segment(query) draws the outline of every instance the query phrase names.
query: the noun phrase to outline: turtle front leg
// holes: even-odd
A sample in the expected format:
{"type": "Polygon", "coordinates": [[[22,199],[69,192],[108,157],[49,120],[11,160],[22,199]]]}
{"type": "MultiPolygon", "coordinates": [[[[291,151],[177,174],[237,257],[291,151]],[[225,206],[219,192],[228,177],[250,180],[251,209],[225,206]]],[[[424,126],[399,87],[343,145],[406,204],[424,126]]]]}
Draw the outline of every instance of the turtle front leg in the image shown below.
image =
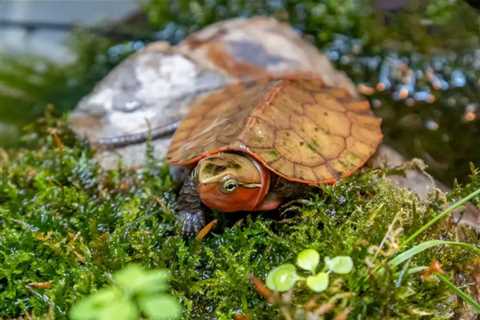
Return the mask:
{"type": "Polygon", "coordinates": [[[180,191],[177,200],[175,208],[178,223],[181,225],[182,232],[184,235],[191,236],[196,234],[205,224],[205,208],[201,202],[197,189],[196,181],[194,172],[192,171],[186,178],[180,191]]]}

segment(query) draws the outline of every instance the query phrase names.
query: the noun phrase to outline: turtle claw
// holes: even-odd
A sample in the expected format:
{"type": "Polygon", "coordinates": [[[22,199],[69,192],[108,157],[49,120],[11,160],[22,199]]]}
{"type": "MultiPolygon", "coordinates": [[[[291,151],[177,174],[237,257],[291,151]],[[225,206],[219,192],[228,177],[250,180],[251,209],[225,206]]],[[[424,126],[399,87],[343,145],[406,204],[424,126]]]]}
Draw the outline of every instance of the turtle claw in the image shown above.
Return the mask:
{"type": "Polygon", "coordinates": [[[206,223],[205,218],[203,211],[197,211],[191,212],[183,211],[178,213],[178,221],[181,227],[182,234],[190,237],[196,235],[206,223]]]}

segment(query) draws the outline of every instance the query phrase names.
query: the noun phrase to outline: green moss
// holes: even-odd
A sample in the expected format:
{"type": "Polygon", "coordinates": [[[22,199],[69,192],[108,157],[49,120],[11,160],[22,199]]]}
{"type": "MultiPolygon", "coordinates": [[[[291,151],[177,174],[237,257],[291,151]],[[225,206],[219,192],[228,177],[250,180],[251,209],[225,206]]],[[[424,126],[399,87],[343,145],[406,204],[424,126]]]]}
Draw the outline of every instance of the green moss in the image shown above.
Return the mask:
{"type": "MultiPolygon", "coordinates": [[[[376,276],[368,276],[371,264],[381,264],[398,251],[398,241],[413,232],[445,203],[438,200],[423,206],[410,194],[393,186],[386,180],[382,171],[367,170],[334,186],[326,186],[311,195],[305,205],[293,204],[283,213],[239,215],[216,215],[220,220],[218,227],[202,242],[185,239],[178,235],[172,208],[175,195],[165,166],[151,158],[147,167],[139,171],[120,169],[108,172],[101,171],[92,159],[92,150],[76,141],[57,119],[49,118],[26,137],[33,149],[7,152],[0,171],[0,317],[16,317],[27,313],[44,316],[52,313],[63,319],[73,303],[83,296],[109,283],[112,273],[131,262],[139,263],[148,268],[168,268],[172,275],[171,286],[183,305],[185,319],[231,319],[236,312],[251,314],[255,320],[277,318],[277,310],[256,293],[248,280],[251,273],[264,280],[271,268],[286,262],[293,262],[297,253],[306,248],[315,248],[323,256],[349,255],[354,259],[355,269],[334,286],[335,290],[322,293],[319,299],[326,301],[341,292],[354,294],[336,307],[340,310],[348,306],[354,316],[365,318],[419,318],[422,312],[432,313],[436,319],[448,318],[459,305],[444,285],[437,283],[424,283],[417,274],[404,278],[401,286],[396,287],[397,276],[392,271],[376,276]],[[55,126],[64,145],[58,145],[45,128],[55,126]]],[[[412,261],[410,265],[428,265],[435,257],[449,273],[456,272],[471,258],[467,251],[457,248],[434,248],[412,261]]],[[[425,238],[455,239],[457,235],[451,225],[446,223],[431,229],[425,238]]],[[[300,303],[311,297],[309,291],[298,287],[295,292],[295,301],[300,303]]],[[[480,184],[478,175],[474,175],[472,185],[457,189],[453,196],[457,197],[480,184]]],[[[473,235],[470,241],[479,241],[473,235]]]]}

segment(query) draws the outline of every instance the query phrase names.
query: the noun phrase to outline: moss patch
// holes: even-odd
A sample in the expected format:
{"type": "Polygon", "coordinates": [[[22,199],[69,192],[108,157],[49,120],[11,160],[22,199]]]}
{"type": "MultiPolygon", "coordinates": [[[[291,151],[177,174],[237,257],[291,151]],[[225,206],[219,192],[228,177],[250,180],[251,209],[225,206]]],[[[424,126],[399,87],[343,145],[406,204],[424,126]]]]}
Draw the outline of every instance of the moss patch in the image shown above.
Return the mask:
{"type": "MultiPolygon", "coordinates": [[[[371,318],[421,318],[424,313],[435,319],[451,318],[461,305],[442,284],[423,282],[418,274],[403,278],[400,286],[394,269],[380,275],[369,275],[374,267],[382,264],[399,251],[398,242],[417,229],[445,204],[445,200],[437,199],[426,205],[420,204],[413,195],[390,184],[381,170],[366,170],[334,186],[326,186],[311,194],[309,199],[286,207],[283,213],[239,215],[211,215],[221,220],[214,232],[201,242],[182,238],[177,233],[172,207],[175,197],[166,166],[152,158],[144,170],[132,171],[121,168],[108,172],[101,171],[92,159],[92,150],[75,140],[62,122],[53,118],[48,118],[23,139],[34,148],[2,153],[0,170],[0,316],[10,318],[28,314],[40,315],[48,318],[65,318],[72,304],[81,297],[109,283],[113,272],[132,262],[140,263],[148,268],[168,268],[172,274],[172,288],[184,307],[184,319],[232,319],[234,314],[241,312],[255,319],[278,318],[278,309],[268,304],[254,289],[248,280],[251,273],[264,280],[270,270],[284,262],[294,262],[297,253],[306,248],[314,248],[323,256],[350,255],[356,268],[328,291],[319,296],[320,301],[327,301],[340,293],[350,293],[334,308],[339,312],[348,308],[352,317],[371,318]]],[[[472,256],[464,248],[433,248],[411,262],[410,267],[429,264],[436,258],[450,274],[457,273],[472,256]]],[[[459,236],[452,224],[444,223],[430,229],[425,239],[455,239],[459,236]]],[[[297,288],[294,293],[294,303],[302,303],[312,297],[308,290],[297,288]]],[[[453,196],[457,197],[480,186],[480,179],[474,174],[473,182],[464,189],[457,188],[453,196]]],[[[478,243],[478,236],[469,233],[470,241],[478,243]]]]}

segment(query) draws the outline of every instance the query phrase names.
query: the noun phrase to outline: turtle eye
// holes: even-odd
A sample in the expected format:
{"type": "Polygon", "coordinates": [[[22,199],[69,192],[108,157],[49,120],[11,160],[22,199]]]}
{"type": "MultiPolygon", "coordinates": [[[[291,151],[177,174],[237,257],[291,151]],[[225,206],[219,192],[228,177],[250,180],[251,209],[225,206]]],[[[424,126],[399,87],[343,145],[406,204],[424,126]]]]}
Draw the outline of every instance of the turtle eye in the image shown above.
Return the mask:
{"type": "Polygon", "coordinates": [[[222,192],[226,193],[230,193],[234,191],[238,186],[238,181],[232,178],[227,178],[223,183],[221,190],[222,192]]]}

